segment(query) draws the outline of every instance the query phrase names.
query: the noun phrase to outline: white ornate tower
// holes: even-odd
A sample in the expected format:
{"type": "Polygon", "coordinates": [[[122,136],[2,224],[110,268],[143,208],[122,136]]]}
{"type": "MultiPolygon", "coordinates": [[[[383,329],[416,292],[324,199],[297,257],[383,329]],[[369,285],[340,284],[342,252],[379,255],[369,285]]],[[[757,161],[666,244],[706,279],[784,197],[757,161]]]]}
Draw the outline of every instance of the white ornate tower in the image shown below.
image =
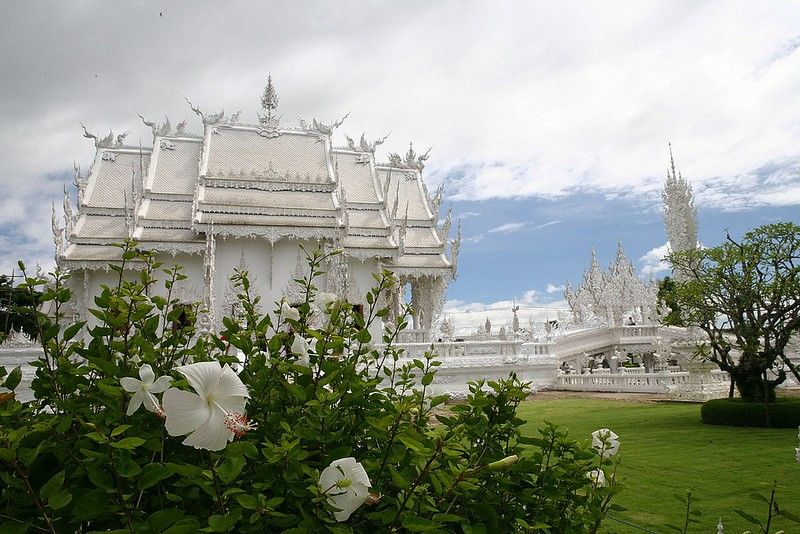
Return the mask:
{"type": "Polygon", "coordinates": [[[667,178],[662,195],[664,206],[664,221],[667,235],[672,252],[691,250],[697,247],[697,211],[695,206],[691,185],[676,171],[670,143],[670,151],[671,169],[668,169],[667,178]]]}

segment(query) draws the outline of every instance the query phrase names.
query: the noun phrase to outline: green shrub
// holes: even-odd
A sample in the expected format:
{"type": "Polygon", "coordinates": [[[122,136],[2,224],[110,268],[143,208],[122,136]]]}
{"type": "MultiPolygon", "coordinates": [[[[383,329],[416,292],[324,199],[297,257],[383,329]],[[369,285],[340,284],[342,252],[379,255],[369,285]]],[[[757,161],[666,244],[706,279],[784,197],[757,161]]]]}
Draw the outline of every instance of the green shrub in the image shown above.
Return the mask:
{"type": "Polygon", "coordinates": [[[159,266],[131,242],[124,246],[125,261],[138,257],[146,264],[136,281],[125,281],[123,266],[112,266],[120,278],[116,287],[106,287],[94,299],[97,323],[83,340],[80,325],[64,325],[59,310],[71,298],[60,273],[45,288],[42,280],[26,277],[27,288],[44,287],[42,301],[51,303],[54,316],[35,314],[44,349],[32,385],[37,401],[23,404],[13,399],[0,402],[0,532],[293,532],[596,532],[616,490],[613,463],[549,424],[534,438],[521,436],[517,409],[530,390],[514,376],[495,382],[474,382],[466,402],[443,410],[446,397],[427,398],[421,389],[432,382],[439,363],[432,354],[403,365],[394,339],[407,323],[409,310],[385,327],[381,345],[373,344],[370,325],[390,312],[380,305],[397,280],[388,271],[376,277],[377,286],[366,295],[366,310],[317,292],[313,282],[325,257],[319,252],[309,255],[310,275],[300,282],[306,299],[293,307],[278,302],[273,314],[261,316],[246,273],[235,274],[242,314],[225,318],[219,337],[206,332],[195,323],[204,313],[198,304],[191,314],[169,291],[183,277],[179,267],[166,271],[166,297],[154,295],[154,275],[159,266]]]}
{"type": "Polygon", "coordinates": [[[800,398],[778,398],[770,404],[746,402],[739,398],[730,398],[709,400],[701,406],[701,418],[703,423],[718,425],[752,427],[795,428],[800,426],[800,398]]]}

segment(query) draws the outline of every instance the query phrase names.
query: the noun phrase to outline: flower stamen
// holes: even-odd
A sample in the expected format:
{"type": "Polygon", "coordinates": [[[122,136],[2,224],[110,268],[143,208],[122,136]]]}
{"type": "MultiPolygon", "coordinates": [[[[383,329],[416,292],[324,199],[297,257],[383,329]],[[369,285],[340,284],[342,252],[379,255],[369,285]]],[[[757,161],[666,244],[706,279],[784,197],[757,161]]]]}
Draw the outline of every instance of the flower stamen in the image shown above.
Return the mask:
{"type": "Polygon", "coordinates": [[[225,425],[236,437],[241,437],[249,431],[256,429],[258,425],[254,422],[250,422],[247,417],[243,414],[232,412],[227,414],[225,421],[225,425]]]}

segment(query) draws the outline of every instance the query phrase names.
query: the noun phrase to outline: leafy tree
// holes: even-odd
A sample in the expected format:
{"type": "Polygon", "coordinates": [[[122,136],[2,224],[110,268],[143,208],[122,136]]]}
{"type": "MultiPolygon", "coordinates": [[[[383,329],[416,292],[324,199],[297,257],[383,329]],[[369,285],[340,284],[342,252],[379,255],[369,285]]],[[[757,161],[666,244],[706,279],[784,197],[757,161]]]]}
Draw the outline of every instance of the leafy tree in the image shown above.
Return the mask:
{"type": "Polygon", "coordinates": [[[698,327],[707,334],[709,342],[704,355],[732,376],[731,395],[735,385],[744,400],[753,402],[774,400],[776,386],[786,379],[786,368],[800,381],[800,373],[784,352],[790,339],[800,331],[800,227],[792,223],[777,223],[763,226],[748,232],[738,241],[728,235],[726,241],[717,247],[677,252],[669,256],[674,272],[682,275],[670,281],[673,289],[664,291],[665,301],[673,312],[666,317],[668,324],[698,327]]]}
{"type": "Polygon", "coordinates": [[[31,310],[37,303],[40,295],[38,291],[30,292],[25,287],[13,286],[11,277],[4,275],[0,275],[0,339],[4,338],[12,330],[21,331],[33,338],[37,333],[35,318],[31,310]]]}

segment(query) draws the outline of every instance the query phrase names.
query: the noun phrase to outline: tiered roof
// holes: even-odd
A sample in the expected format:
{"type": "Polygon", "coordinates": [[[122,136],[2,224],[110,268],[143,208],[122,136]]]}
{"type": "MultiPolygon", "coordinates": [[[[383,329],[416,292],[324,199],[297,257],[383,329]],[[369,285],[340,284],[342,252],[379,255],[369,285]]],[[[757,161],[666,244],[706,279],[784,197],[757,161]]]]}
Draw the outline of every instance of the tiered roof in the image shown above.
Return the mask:
{"type": "MultiPolygon", "coordinates": [[[[441,190],[431,199],[421,177],[426,155],[417,156],[411,148],[404,159],[392,154],[389,163],[376,164],[374,151],[383,139],[368,144],[363,135],[358,146],[348,137],[348,147],[332,147],[331,134],[341,121],[328,125],[315,120],[295,128],[281,126],[274,113],[278,101],[270,82],[262,106],[258,125],[239,124],[238,114],[226,119],[223,113],[207,114],[192,106],[203,122],[203,137],[188,135],[182,122],[173,132],[168,120],[162,125],[144,121],[153,129],[153,147],[131,147],[124,144],[125,135],[100,139],[86,131],[85,136],[93,138],[98,152],[85,182],[77,170],[78,216],[67,213],[66,246],[60,246],[62,229],[54,222],[59,259],[68,268],[102,268],[119,257],[119,249],[110,245],[130,236],[140,241],[144,249],[203,254],[207,234],[260,237],[273,242],[280,239],[321,239],[344,250],[344,254],[364,259],[377,258],[387,267],[410,276],[453,276],[455,264],[444,255],[450,216],[441,230],[437,225],[441,190]]],[[[460,237],[453,244],[452,254],[457,254],[460,237]]]]}

